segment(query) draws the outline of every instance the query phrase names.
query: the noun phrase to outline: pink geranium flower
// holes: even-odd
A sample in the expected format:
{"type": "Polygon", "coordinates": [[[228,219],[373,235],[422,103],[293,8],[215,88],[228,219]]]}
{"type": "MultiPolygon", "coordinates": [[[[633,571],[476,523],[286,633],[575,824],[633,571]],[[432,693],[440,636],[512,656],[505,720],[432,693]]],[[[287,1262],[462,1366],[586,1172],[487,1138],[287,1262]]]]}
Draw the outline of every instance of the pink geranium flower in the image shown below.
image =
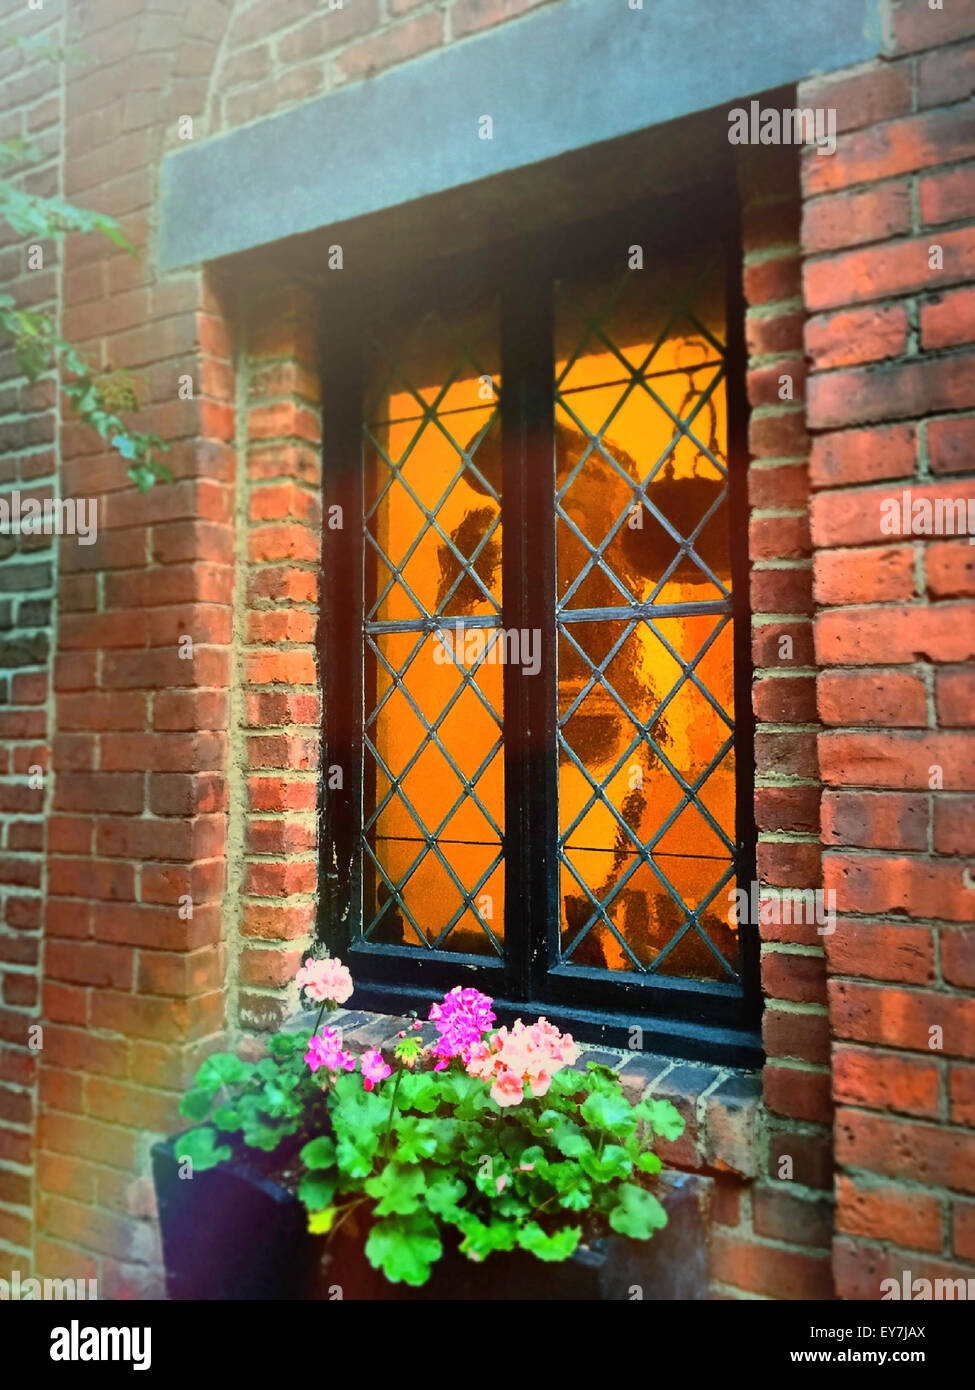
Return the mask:
{"type": "Polygon", "coordinates": [[[360,1060],[364,1089],[369,1092],[374,1088],[375,1084],[391,1074],[391,1068],[382,1057],[381,1053],[376,1049],[369,1049],[361,1055],[360,1060]]]}
{"type": "Polygon", "coordinates": [[[534,1097],[546,1095],[555,1073],[576,1060],[580,1050],[568,1034],[563,1035],[542,1017],[535,1024],[527,1026],[519,1019],[510,1030],[502,1026],[491,1038],[470,1047],[467,1062],[467,1072],[492,1084],[491,1094],[500,1106],[517,1104],[523,1097],[523,1088],[526,1083],[534,1097]]]}
{"type": "Polygon", "coordinates": [[[309,1041],[309,1048],[304,1057],[312,1072],[323,1066],[333,1074],[341,1070],[353,1071],[355,1067],[355,1058],[341,1046],[342,1038],[334,1029],[326,1028],[319,1034],[313,1035],[309,1041]]]}
{"type": "Polygon", "coordinates": [[[296,982],[300,989],[304,989],[310,998],[318,1002],[344,1003],[354,993],[354,986],[349,970],[336,958],[328,958],[317,960],[309,957],[297,973],[296,982]]]}
{"type": "Polygon", "coordinates": [[[491,1088],[491,1096],[502,1108],[520,1103],[523,1098],[523,1084],[521,1076],[516,1072],[509,1070],[503,1070],[496,1078],[491,1088]]]}

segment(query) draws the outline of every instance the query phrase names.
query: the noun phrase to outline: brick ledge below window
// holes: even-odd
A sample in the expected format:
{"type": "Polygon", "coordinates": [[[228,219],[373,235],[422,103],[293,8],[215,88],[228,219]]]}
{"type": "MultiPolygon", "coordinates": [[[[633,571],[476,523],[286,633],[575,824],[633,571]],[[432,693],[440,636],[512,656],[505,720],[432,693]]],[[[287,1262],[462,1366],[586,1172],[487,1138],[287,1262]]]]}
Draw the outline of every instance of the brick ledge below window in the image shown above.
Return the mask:
{"type": "MultiPolygon", "coordinates": [[[[759,1129],[763,1119],[761,1072],[696,1063],[651,1054],[584,1044],[574,1069],[583,1070],[591,1060],[617,1070],[627,1095],[634,1103],[649,1094],[672,1102],[685,1121],[685,1132],[677,1142],[656,1141],[654,1148],[666,1166],[687,1171],[734,1174],[744,1179],[758,1175],[759,1129]]],[[[327,1016],[328,1026],[340,1028],[345,1045],[356,1053],[375,1047],[390,1059],[400,1032],[414,1021],[404,1016],[340,1009],[327,1016]]],[[[283,1025],[289,1032],[313,1027],[318,1013],[313,1010],[294,1015],[283,1025]]],[[[432,1024],[425,1022],[418,1036],[424,1044],[434,1041],[437,1032],[432,1024]]],[[[254,1046],[261,1047],[260,1039],[253,1039],[254,1046]]]]}

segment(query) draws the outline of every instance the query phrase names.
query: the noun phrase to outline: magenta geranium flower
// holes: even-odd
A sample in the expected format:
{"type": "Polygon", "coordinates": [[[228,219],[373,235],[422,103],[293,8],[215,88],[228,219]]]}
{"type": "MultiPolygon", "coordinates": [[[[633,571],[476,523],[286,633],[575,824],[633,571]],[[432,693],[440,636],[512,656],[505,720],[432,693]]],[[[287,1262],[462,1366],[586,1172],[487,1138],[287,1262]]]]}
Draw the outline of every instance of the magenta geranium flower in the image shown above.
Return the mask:
{"type": "Polygon", "coordinates": [[[314,1035],[309,1039],[309,1049],[306,1053],[304,1059],[313,1073],[321,1066],[334,1073],[343,1070],[352,1071],[355,1067],[355,1058],[341,1046],[342,1041],[341,1036],[334,1029],[324,1028],[320,1034],[314,1035]]]}
{"type": "Polygon", "coordinates": [[[496,1020],[491,1007],[492,999],[473,988],[462,989],[458,986],[446,994],[442,1003],[431,1005],[429,1020],[436,1024],[440,1036],[431,1049],[432,1054],[440,1059],[435,1069],[443,1070],[451,1058],[459,1056],[467,1064],[474,1048],[496,1020]]]}
{"type": "Polygon", "coordinates": [[[376,1049],[369,1049],[362,1054],[360,1058],[364,1089],[368,1091],[372,1090],[376,1084],[391,1074],[391,1068],[382,1057],[381,1053],[376,1049]]]}

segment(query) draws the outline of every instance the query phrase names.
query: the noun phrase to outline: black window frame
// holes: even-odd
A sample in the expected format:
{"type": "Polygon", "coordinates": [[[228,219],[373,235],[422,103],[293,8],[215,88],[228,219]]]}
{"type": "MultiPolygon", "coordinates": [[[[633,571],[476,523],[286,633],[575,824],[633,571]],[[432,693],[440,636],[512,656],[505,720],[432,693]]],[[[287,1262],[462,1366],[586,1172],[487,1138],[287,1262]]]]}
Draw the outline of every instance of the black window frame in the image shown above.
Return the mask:
{"type": "Polygon", "coordinates": [[[726,392],[734,647],[737,883],[745,888],[755,879],[754,736],[749,585],[744,311],[739,201],[733,181],[721,179],[671,198],[646,198],[623,211],[388,273],[365,267],[333,277],[323,297],[321,347],[323,367],[323,502],[322,591],[319,639],[324,705],[319,807],[320,867],[319,939],[349,964],[357,984],[353,1006],[399,1014],[427,1006],[455,984],[475,984],[493,997],[501,1021],[542,1013],[583,1040],[627,1048],[639,1026],[643,1050],[749,1067],[761,1062],[758,930],[753,922],[740,926],[740,984],[654,976],[651,984],[607,981],[604,971],[547,966],[547,952],[558,950],[560,901],[557,844],[557,747],[553,288],[559,278],[617,261],[624,270],[629,246],[640,244],[647,258],[698,241],[723,246],[726,269],[726,392]],[[542,629],[543,662],[539,676],[526,680],[516,666],[504,666],[504,725],[528,755],[505,757],[505,895],[530,929],[514,929],[515,913],[505,913],[505,964],[480,961],[482,974],[471,973],[469,957],[431,959],[414,948],[364,944],[354,939],[362,893],[357,870],[361,824],[363,515],[362,405],[365,385],[364,325],[433,309],[445,310],[476,288],[497,291],[501,308],[502,533],[503,627],[542,629]],[[343,788],[328,789],[328,768],[341,767],[343,788]],[[532,530],[529,519],[549,509],[552,525],[532,530]],[[341,507],[342,529],[329,526],[329,507],[341,507]]]}

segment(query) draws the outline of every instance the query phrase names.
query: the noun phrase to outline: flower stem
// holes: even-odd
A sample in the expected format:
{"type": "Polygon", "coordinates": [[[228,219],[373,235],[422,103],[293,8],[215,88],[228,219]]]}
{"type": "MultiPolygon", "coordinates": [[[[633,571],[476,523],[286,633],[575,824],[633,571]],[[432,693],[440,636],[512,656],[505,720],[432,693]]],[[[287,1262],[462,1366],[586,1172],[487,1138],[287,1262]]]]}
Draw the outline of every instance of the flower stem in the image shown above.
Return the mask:
{"type": "Polygon", "coordinates": [[[382,1155],[385,1159],[388,1150],[389,1138],[391,1130],[396,1099],[400,1083],[403,1073],[402,1065],[397,1071],[392,1093],[389,1115],[383,1141],[382,1155]]]}
{"type": "Polygon", "coordinates": [[[331,1241],[345,1220],[350,1216],[352,1212],[366,1200],[364,1196],[352,1201],[342,1208],[337,1209],[341,1210],[342,1214],[329,1231],[327,1239],[331,1241]]]}
{"type": "Polygon", "coordinates": [[[316,1021],[313,1032],[316,1035],[324,1013],[327,1007],[331,1011],[334,1007],[334,1002],[326,998],[322,1003],[316,1021]]]}

